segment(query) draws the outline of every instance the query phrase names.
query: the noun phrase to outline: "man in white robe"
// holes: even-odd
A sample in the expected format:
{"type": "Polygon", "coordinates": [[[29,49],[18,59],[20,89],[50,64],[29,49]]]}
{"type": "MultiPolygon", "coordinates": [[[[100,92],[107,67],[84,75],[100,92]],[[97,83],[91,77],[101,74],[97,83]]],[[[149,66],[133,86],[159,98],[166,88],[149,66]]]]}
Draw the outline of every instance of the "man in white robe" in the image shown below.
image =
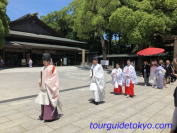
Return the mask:
{"type": "Polygon", "coordinates": [[[115,70],[114,68],[111,73],[112,79],[112,83],[114,87],[114,93],[117,94],[122,94],[122,90],[123,80],[123,75],[122,70],[119,65],[120,64],[116,64],[115,70]]]}
{"type": "Polygon", "coordinates": [[[98,63],[98,59],[96,58],[94,58],[92,63],[93,63],[90,70],[90,75],[91,81],[90,86],[90,90],[93,95],[94,98],[93,98],[92,102],[97,105],[98,105],[98,104],[103,102],[105,96],[105,92],[104,88],[105,84],[104,79],[104,71],[101,65],[99,64],[98,63]]]}

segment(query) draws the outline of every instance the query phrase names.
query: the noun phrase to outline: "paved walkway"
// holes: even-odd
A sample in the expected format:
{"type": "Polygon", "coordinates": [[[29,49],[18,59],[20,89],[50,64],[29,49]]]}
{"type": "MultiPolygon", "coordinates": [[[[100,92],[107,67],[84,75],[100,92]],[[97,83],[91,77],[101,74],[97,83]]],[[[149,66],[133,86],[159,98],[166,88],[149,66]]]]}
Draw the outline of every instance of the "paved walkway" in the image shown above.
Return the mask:
{"type": "MultiPolygon", "coordinates": [[[[61,98],[63,105],[63,116],[58,120],[53,122],[47,123],[37,120],[38,116],[40,113],[40,106],[34,103],[34,97],[29,98],[28,96],[36,95],[39,89],[34,85],[38,77],[39,68],[32,68],[30,71],[26,72],[26,67],[25,69],[7,70],[0,71],[0,81],[2,81],[0,85],[0,92],[1,96],[0,101],[4,101],[9,99],[13,100],[9,102],[2,102],[0,105],[0,133],[108,133],[151,133],[168,133],[169,130],[156,129],[140,130],[132,130],[128,129],[120,130],[117,129],[108,131],[106,129],[98,130],[90,129],[90,122],[105,123],[130,122],[153,123],[151,124],[160,123],[167,123],[171,122],[172,115],[174,107],[173,102],[173,93],[175,86],[176,88],[177,83],[172,84],[163,90],[159,89],[155,89],[150,87],[145,87],[141,85],[136,85],[135,90],[136,97],[132,98],[128,98],[124,96],[118,96],[112,94],[112,85],[109,83],[106,84],[106,103],[102,104],[98,106],[92,104],[87,101],[90,97],[87,85],[88,85],[88,70],[84,70],[79,68],[73,67],[73,68],[67,67],[69,68],[58,68],[60,77],[60,82],[62,87],[61,98]],[[22,96],[21,100],[17,99],[22,96]]],[[[107,81],[109,81],[110,77],[107,72],[106,77],[107,81]]],[[[141,82],[143,78],[139,77],[139,81],[141,82]]]]}

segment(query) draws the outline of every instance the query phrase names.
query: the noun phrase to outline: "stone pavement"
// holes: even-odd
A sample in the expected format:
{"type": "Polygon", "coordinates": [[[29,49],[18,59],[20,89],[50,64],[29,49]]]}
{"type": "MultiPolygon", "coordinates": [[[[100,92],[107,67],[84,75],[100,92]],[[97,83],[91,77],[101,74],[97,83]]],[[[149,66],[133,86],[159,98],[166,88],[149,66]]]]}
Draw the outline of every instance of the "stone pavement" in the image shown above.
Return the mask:
{"type": "MultiPolygon", "coordinates": [[[[108,131],[105,129],[90,129],[90,122],[105,123],[130,122],[153,123],[151,124],[160,123],[170,123],[172,116],[174,107],[173,102],[173,93],[177,83],[172,84],[167,86],[168,88],[161,89],[157,89],[149,87],[145,87],[141,85],[136,85],[135,90],[136,97],[132,98],[128,98],[124,96],[112,95],[112,85],[109,83],[106,84],[106,103],[97,106],[92,104],[88,102],[90,95],[87,85],[89,84],[88,79],[88,70],[75,67],[61,67],[57,70],[59,70],[61,88],[62,92],[60,94],[63,105],[63,109],[62,116],[59,120],[52,122],[45,122],[37,120],[40,113],[40,106],[34,103],[34,99],[33,95],[35,95],[38,93],[38,89],[36,80],[38,79],[40,68],[34,68],[30,69],[26,68],[4,70],[0,71],[0,95],[1,93],[0,102],[0,123],[0,133],[108,133],[168,133],[170,130],[154,129],[139,130],[121,129],[116,129],[108,131]],[[10,99],[13,101],[7,102],[4,101],[10,99]],[[23,96],[31,96],[33,97],[29,98],[23,96]],[[18,100],[19,97],[22,97],[22,100],[18,100]]],[[[106,73],[106,80],[110,82],[110,77],[108,73],[106,73]]],[[[139,77],[139,81],[142,82],[142,77],[139,77]]]]}

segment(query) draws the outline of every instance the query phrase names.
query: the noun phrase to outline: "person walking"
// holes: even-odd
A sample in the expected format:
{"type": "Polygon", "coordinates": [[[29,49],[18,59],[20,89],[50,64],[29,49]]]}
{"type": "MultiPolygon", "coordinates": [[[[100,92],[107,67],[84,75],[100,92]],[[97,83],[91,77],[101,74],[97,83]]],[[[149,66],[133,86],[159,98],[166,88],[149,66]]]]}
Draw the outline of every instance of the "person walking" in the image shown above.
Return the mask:
{"type": "Polygon", "coordinates": [[[111,73],[112,79],[112,83],[114,87],[114,92],[117,96],[118,95],[122,94],[122,90],[123,80],[123,76],[122,69],[121,69],[119,64],[117,63],[115,68],[113,69],[111,73]]]}
{"type": "Polygon", "coordinates": [[[101,64],[98,64],[98,60],[97,58],[93,58],[92,65],[90,71],[90,77],[91,81],[90,86],[90,90],[93,95],[93,99],[90,101],[92,102],[96,105],[101,104],[99,103],[103,103],[105,97],[105,93],[104,86],[105,85],[104,80],[104,72],[103,68],[101,64]]]}
{"type": "Polygon", "coordinates": [[[147,86],[149,85],[149,81],[150,71],[150,67],[147,61],[144,61],[144,65],[142,66],[142,70],[141,70],[144,80],[144,85],[147,86]]]}
{"type": "Polygon", "coordinates": [[[59,83],[58,74],[55,66],[51,65],[50,66],[51,57],[49,53],[44,53],[42,58],[44,67],[42,67],[40,75],[40,79],[39,84],[40,88],[40,92],[35,100],[35,102],[41,105],[41,114],[39,117],[40,120],[49,121],[57,120],[59,118],[58,111],[61,110],[61,104],[59,100],[59,83]]]}

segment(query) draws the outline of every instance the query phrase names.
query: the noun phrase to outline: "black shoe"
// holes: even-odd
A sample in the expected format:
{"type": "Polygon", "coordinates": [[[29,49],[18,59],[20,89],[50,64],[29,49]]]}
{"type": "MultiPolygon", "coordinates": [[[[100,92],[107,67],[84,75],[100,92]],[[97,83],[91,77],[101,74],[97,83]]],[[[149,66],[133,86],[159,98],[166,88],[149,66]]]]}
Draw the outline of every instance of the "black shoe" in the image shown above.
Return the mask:
{"type": "Polygon", "coordinates": [[[52,120],[44,120],[44,122],[52,122],[60,119],[58,117],[52,120]]]}
{"type": "Polygon", "coordinates": [[[44,122],[51,122],[55,120],[53,120],[44,120],[44,122]]]}
{"type": "Polygon", "coordinates": [[[113,93],[116,95],[122,95],[122,93],[113,93]]]}
{"type": "Polygon", "coordinates": [[[97,102],[94,101],[95,106],[96,105],[99,105],[101,103],[97,102]]]}
{"type": "Polygon", "coordinates": [[[135,95],[131,95],[128,97],[132,97],[131,98],[135,97],[135,95]]]}
{"type": "Polygon", "coordinates": [[[95,102],[94,100],[94,104],[96,105],[103,104],[105,103],[105,101],[95,102]]]}

